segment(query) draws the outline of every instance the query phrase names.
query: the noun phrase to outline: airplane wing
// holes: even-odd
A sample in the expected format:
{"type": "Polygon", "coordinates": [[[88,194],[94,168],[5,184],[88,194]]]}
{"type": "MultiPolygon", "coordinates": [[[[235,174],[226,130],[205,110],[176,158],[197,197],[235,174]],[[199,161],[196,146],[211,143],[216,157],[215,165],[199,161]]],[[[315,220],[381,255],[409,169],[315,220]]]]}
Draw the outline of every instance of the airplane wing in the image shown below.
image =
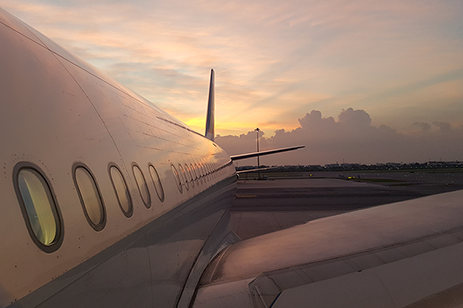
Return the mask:
{"type": "Polygon", "coordinates": [[[299,226],[253,238],[234,244],[217,256],[208,266],[201,280],[194,308],[221,307],[384,307],[461,307],[463,299],[463,191],[456,191],[372,208],[317,220],[299,226]]]}
{"type": "Polygon", "coordinates": [[[235,155],[230,156],[230,157],[233,161],[243,159],[255,157],[278,153],[295,150],[298,149],[306,147],[303,145],[299,145],[301,146],[297,146],[282,148],[270,150],[257,152],[235,155]]]}

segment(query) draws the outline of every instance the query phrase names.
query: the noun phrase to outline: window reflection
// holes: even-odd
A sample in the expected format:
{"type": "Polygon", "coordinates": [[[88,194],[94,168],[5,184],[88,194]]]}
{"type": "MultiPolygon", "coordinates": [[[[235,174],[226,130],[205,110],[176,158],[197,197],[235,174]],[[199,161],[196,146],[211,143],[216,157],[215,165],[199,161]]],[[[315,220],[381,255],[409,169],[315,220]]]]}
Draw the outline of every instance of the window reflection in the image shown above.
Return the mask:
{"type": "Polygon", "coordinates": [[[55,243],[58,235],[59,224],[56,217],[54,207],[56,206],[51,196],[51,193],[45,180],[35,169],[25,168],[19,171],[18,176],[18,186],[19,190],[31,229],[37,240],[42,244],[49,247],[55,243]]]}

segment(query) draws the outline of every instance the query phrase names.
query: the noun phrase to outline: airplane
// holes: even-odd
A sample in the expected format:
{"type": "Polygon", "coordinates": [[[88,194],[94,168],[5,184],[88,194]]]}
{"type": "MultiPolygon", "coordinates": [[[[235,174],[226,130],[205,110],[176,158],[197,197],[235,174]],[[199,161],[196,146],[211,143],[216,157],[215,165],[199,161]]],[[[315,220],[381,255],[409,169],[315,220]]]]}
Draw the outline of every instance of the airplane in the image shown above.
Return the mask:
{"type": "Polygon", "coordinates": [[[233,201],[237,178],[233,161],[248,155],[231,157],[213,141],[214,107],[209,104],[205,136],[194,131],[180,121],[120,84],[0,8],[0,134],[2,175],[0,179],[1,212],[0,219],[0,307],[284,307],[463,307],[463,190],[386,205],[321,219],[288,229],[241,241],[230,229],[230,207],[233,201]]]}

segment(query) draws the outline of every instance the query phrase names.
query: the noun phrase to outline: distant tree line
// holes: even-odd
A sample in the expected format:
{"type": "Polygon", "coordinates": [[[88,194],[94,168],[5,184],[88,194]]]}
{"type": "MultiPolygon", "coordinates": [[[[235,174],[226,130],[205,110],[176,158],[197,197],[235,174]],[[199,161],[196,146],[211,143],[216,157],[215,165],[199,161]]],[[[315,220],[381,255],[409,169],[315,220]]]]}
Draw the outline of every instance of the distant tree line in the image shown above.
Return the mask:
{"type": "MultiPolygon", "coordinates": [[[[374,170],[402,170],[425,169],[427,170],[432,169],[438,169],[463,168],[463,162],[457,161],[443,162],[445,161],[430,161],[423,163],[391,163],[364,164],[354,163],[339,163],[323,165],[295,165],[273,166],[261,165],[260,168],[269,168],[273,171],[280,172],[291,172],[314,171],[351,171],[374,170]]],[[[240,166],[235,168],[239,171],[257,169],[257,166],[240,166]]]]}

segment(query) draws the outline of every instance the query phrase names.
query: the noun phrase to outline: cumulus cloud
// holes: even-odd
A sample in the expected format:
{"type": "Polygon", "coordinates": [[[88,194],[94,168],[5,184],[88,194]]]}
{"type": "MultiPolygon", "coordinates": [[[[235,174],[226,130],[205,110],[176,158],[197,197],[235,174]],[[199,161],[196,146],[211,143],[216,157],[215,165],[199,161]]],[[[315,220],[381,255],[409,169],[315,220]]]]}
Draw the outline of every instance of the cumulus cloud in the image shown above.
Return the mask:
{"type": "Polygon", "coordinates": [[[451,131],[451,127],[450,123],[444,122],[440,122],[437,121],[433,122],[433,125],[437,126],[441,132],[445,133],[449,133],[451,131]]]}
{"type": "Polygon", "coordinates": [[[422,132],[427,132],[431,129],[431,125],[427,123],[421,122],[417,122],[413,123],[413,126],[420,128],[422,132]]]}
{"type": "Polygon", "coordinates": [[[335,126],[336,125],[335,120],[331,117],[326,118],[322,118],[322,115],[320,111],[316,110],[312,110],[310,114],[308,112],[303,118],[299,118],[298,120],[302,128],[308,129],[309,130],[313,129],[314,130],[320,130],[325,131],[323,130],[329,129],[335,126]]]}
{"type": "Polygon", "coordinates": [[[361,129],[369,127],[371,123],[371,119],[368,113],[367,113],[363,110],[353,110],[353,108],[348,108],[347,110],[343,110],[338,117],[340,123],[343,125],[347,127],[351,127],[355,129],[361,129]]]}
{"type": "MultiPolygon", "coordinates": [[[[323,117],[320,111],[314,110],[299,119],[300,127],[290,131],[282,129],[276,130],[274,136],[266,137],[263,131],[259,136],[261,150],[298,145],[306,145],[305,149],[261,158],[261,163],[266,165],[295,164],[325,164],[339,162],[366,163],[391,162],[421,162],[431,160],[457,160],[463,157],[463,143],[457,140],[461,140],[462,128],[454,128],[447,122],[433,122],[433,126],[440,128],[431,132],[431,124],[417,122],[411,125],[421,128],[422,133],[414,135],[408,135],[398,132],[394,129],[385,125],[377,127],[372,125],[371,117],[366,111],[349,108],[340,113],[337,121],[332,117],[323,117]]],[[[216,142],[231,154],[238,154],[256,151],[256,132],[250,130],[248,133],[237,136],[216,136],[216,142]]],[[[256,164],[255,158],[238,162],[239,165],[256,164]]]]}

